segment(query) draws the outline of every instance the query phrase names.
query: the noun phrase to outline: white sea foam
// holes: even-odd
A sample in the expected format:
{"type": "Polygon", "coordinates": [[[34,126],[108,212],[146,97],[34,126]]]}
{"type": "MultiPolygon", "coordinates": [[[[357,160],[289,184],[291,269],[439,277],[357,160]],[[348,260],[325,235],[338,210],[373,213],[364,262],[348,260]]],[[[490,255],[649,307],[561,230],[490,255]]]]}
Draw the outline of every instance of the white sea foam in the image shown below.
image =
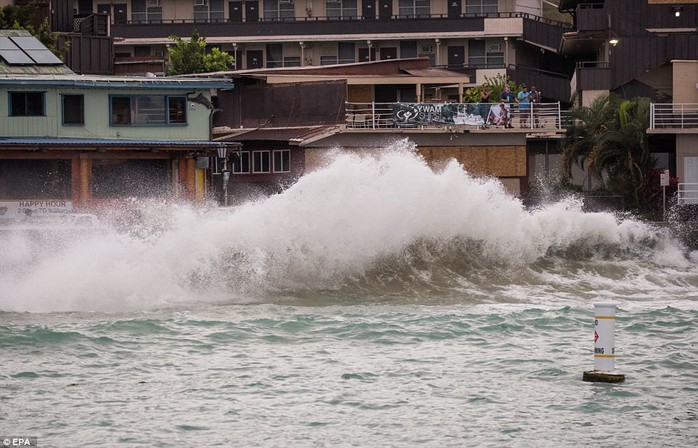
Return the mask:
{"type": "Polygon", "coordinates": [[[499,294],[502,301],[543,301],[547,298],[575,300],[593,296],[596,288],[640,297],[670,286],[682,300],[696,285],[696,259],[686,256],[682,248],[645,224],[630,220],[620,221],[610,213],[585,213],[574,199],[528,211],[519,200],[509,195],[497,179],[471,176],[453,161],[437,172],[428,167],[408,142],[398,142],[378,155],[337,154],[324,168],[308,173],[284,193],[230,210],[212,210],[151,202],[142,208],[140,220],[126,231],[116,230],[73,240],[61,250],[43,250],[26,237],[15,235],[5,246],[0,277],[0,310],[23,311],[112,310],[165,306],[178,303],[264,300],[265,295],[286,291],[335,289],[362,282],[362,294],[371,294],[372,287],[382,287],[389,278],[450,290],[455,294],[479,289],[484,298],[499,294]],[[465,265],[444,260],[443,252],[455,246],[465,265]],[[578,265],[575,260],[578,246],[588,253],[581,258],[594,261],[578,265]],[[543,267],[534,265],[552,254],[558,257],[543,267]],[[469,265],[471,257],[485,262],[469,265]],[[428,285],[438,277],[440,285],[428,285]]]}

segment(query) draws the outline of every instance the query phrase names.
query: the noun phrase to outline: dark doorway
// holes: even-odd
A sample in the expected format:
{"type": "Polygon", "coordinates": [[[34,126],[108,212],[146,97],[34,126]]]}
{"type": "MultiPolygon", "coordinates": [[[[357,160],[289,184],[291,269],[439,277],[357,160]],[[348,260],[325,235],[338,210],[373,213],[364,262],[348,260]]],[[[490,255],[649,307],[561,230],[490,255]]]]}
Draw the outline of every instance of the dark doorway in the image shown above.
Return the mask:
{"type": "Polygon", "coordinates": [[[369,20],[370,19],[374,19],[376,18],[375,9],[375,0],[363,0],[362,3],[362,13],[363,19],[369,20]]]}
{"type": "Polygon", "coordinates": [[[264,65],[263,50],[248,50],[246,55],[247,65],[246,69],[262,68],[264,65]]]}
{"type": "Polygon", "coordinates": [[[462,6],[462,0],[449,0],[448,3],[448,18],[459,18],[461,14],[462,6]]]}
{"type": "Polygon", "coordinates": [[[395,47],[388,47],[386,48],[381,48],[380,51],[380,59],[383,60],[393,59],[397,59],[397,48],[395,47]]]}
{"type": "Polygon", "coordinates": [[[379,18],[387,20],[392,18],[393,10],[392,0],[379,0],[379,18]]]}
{"type": "Polygon", "coordinates": [[[242,22],[243,18],[242,7],[242,1],[230,1],[229,4],[229,22],[242,22]]]}
{"type": "Polygon", "coordinates": [[[259,12],[258,1],[245,1],[245,22],[255,22],[259,21],[259,12]]]}
{"type": "Polygon", "coordinates": [[[465,57],[464,53],[465,46],[448,46],[448,67],[464,67],[465,57]]]}
{"type": "Polygon", "coordinates": [[[114,4],[114,18],[113,20],[115,24],[127,24],[128,18],[128,13],[127,4],[114,4]]]}

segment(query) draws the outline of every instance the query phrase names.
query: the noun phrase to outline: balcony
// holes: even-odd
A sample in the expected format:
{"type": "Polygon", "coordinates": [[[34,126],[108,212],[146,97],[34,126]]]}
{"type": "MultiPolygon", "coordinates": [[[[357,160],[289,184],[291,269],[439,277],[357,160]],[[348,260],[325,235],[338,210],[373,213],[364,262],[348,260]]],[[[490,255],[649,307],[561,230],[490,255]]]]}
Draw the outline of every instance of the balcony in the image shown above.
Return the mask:
{"type": "Polygon", "coordinates": [[[660,133],[673,133],[684,130],[688,133],[698,133],[698,104],[694,103],[652,103],[650,107],[650,128],[649,132],[660,133]]]}
{"type": "Polygon", "coordinates": [[[600,31],[605,31],[608,27],[608,16],[603,3],[583,3],[578,5],[576,11],[577,29],[579,32],[600,31]]]}
{"type": "MultiPolygon", "coordinates": [[[[539,17],[519,12],[510,13],[470,13],[450,16],[446,14],[414,15],[395,15],[388,18],[365,19],[361,17],[327,17],[261,18],[251,21],[235,21],[227,19],[196,20],[192,19],[163,19],[146,22],[132,20],[124,24],[116,23],[112,24],[112,35],[117,38],[167,38],[171,35],[190,36],[195,29],[208,38],[227,37],[253,38],[257,40],[273,41],[285,36],[296,36],[307,39],[308,36],[337,35],[366,35],[430,33],[437,35],[445,33],[457,33],[484,32],[486,19],[497,19],[520,18],[532,22],[541,23],[548,27],[555,25],[569,29],[567,24],[545,21],[539,17]]],[[[559,36],[553,37],[559,41],[559,36]]]]}
{"type": "Polygon", "coordinates": [[[611,89],[611,72],[608,63],[603,61],[592,61],[588,62],[579,62],[576,67],[575,75],[578,91],[589,90],[602,90],[606,91],[611,89]]]}
{"type": "Polygon", "coordinates": [[[563,115],[559,103],[549,103],[533,104],[531,108],[525,109],[514,103],[507,108],[497,103],[458,103],[437,102],[433,103],[346,103],[346,130],[353,131],[424,130],[463,131],[494,129],[508,129],[507,123],[511,124],[513,131],[524,129],[532,133],[563,132],[563,115]]]}

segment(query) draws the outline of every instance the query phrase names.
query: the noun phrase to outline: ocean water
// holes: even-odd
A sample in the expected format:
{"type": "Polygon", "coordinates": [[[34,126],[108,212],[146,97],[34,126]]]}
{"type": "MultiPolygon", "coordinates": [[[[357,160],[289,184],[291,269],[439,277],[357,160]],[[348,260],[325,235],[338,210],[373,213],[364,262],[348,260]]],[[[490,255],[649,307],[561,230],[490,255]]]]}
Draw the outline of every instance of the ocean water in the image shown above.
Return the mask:
{"type": "Polygon", "coordinates": [[[528,210],[494,179],[472,177],[454,162],[432,171],[405,142],[398,142],[375,156],[339,154],[280,195],[228,210],[151,202],[139,203],[137,222],[117,210],[104,219],[106,227],[97,233],[40,235],[9,232],[0,235],[0,439],[36,436],[39,446],[414,447],[641,447],[698,445],[698,256],[661,230],[635,220],[604,213],[584,213],[574,198],[528,210]],[[625,383],[609,384],[582,382],[582,372],[593,369],[594,302],[617,302],[616,371],[626,375],[625,383]]]}

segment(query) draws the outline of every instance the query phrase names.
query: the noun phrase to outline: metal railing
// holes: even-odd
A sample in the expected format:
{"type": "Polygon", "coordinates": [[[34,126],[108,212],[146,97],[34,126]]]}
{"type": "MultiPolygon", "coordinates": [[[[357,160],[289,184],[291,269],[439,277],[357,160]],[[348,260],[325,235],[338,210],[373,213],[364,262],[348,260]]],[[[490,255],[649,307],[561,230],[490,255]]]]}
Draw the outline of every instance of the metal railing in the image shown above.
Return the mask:
{"type": "Polygon", "coordinates": [[[694,128],[698,131],[698,103],[652,103],[650,106],[650,129],[668,128],[683,129],[694,128]]]}
{"type": "Polygon", "coordinates": [[[377,103],[346,103],[346,128],[363,130],[372,129],[451,129],[455,127],[467,129],[508,128],[523,128],[542,131],[563,130],[564,116],[559,103],[545,103],[525,105],[512,104],[506,105],[495,103],[463,103],[441,102],[409,103],[404,102],[394,103],[377,103]]]}
{"type": "Polygon", "coordinates": [[[694,204],[698,204],[698,183],[678,183],[677,200],[677,204],[680,205],[694,204]]]}

